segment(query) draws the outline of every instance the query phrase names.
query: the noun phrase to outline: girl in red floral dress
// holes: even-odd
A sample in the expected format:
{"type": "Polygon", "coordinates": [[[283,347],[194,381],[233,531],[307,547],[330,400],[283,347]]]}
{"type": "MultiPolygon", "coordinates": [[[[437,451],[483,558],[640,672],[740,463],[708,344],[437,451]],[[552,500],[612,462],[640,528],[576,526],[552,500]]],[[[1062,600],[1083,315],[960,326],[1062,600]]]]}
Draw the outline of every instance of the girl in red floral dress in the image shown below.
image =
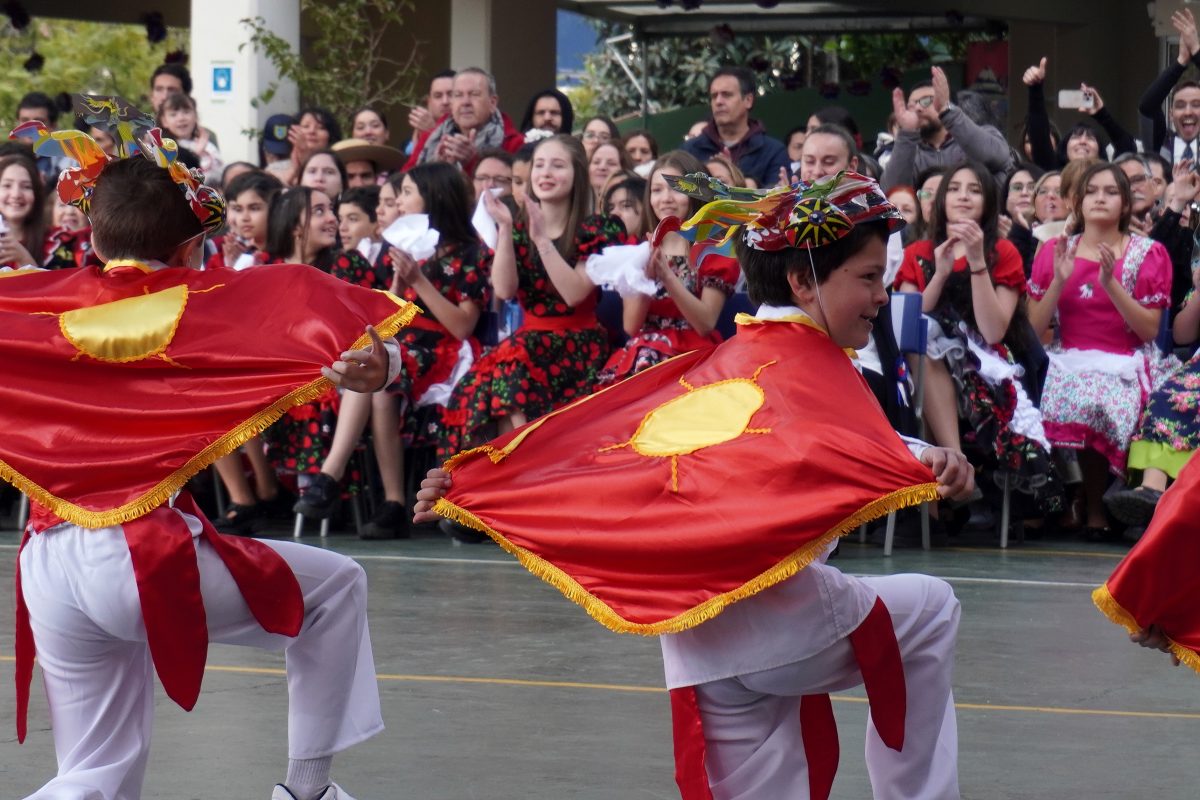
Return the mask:
{"type": "MultiPolygon", "coordinates": [[[[408,536],[407,515],[404,502],[402,428],[415,428],[413,410],[422,405],[444,405],[453,385],[480,352],[473,332],[489,297],[488,277],[493,253],[479,239],[470,221],[471,205],[467,184],[461,172],[449,164],[433,162],[415,167],[403,176],[395,203],[399,215],[427,213],[431,227],[441,234],[436,255],[419,262],[400,249],[390,248],[390,261],[395,265],[391,291],[418,306],[422,312],[397,337],[404,369],[388,390],[370,395],[347,393],[343,396],[337,427],[327,458],[295,507],[304,514],[318,518],[330,515],[339,495],[338,484],[370,416],[375,450],[386,500],[360,534],[365,540],[408,536]]],[[[414,431],[420,440],[423,431],[414,431]]]]}
{"type": "MultiPolygon", "coordinates": [[[[271,207],[267,243],[271,263],[290,263],[309,264],[350,283],[372,289],[387,289],[390,281],[356,251],[337,249],[338,221],[330,197],[321,191],[307,187],[294,187],[277,196],[271,207]]],[[[318,474],[331,440],[339,404],[337,393],[331,389],[327,394],[310,403],[290,409],[266,434],[270,455],[277,468],[302,475],[318,474]]]]}
{"type": "Polygon", "coordinates": [[[608,353],[607,334],[595,316],[598,291],[583,268],[588,256],[623,241],[624,227],[614,218],[592,214],[586,157],[578,140],[558,134],[539,142],[534,148],[527,199],[516,221],[508,208],[490,194],[485,201],[489,212],[499,225],[499,239],[492,269],[492,288],[502,301],[517,296],[525,316],[520,328],[477,362],[451,396],[440,446],[444,455],[484,442],[497,430],[506,431],[592,392],[608,353]]]}
{"type": "MultiPolygon", "coordinates": [[[[600,376],[602,385],[618,381],[680,353],[714,346],[723,340],[715,328],[726,299],[733,294],[740,272],[735,259],[721,256],[708,256],[697,269],[689,257],[689,243],[677,233],[669,233],[653,252],[646,273],[660,285],[654,296],[642,295],[623,298],[623,326],[631,338],[624,347],[613,353],[600,376]]],[[[673,216],[686,221],[700,204],[673,189],[664,180],[664,175],[682,176],[705,170],[698,160],[682,150],[665,154],[657,161],[648,184],[643,210],[646,217],[645,230],[652,232],[663,217],[673,216]]]]}

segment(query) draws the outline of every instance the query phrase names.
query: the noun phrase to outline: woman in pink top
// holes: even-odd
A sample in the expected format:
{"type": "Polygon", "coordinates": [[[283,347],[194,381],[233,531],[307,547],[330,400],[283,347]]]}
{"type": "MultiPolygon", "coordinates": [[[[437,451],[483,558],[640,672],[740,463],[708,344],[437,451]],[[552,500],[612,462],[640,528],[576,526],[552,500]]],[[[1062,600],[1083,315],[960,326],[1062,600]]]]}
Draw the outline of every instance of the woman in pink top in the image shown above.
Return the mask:
{"type": "Polygon", "coordinates": [[[1033,301],[1029,316],[1038,334],[1046,332],[1057,314],[1058,339],[1049,352],[1050,363],[1041,406],[1047,436],[1054,446],[1079,450],[1087,501],[1087,528],[1090,539],[1108,537],[1102,498],[1111,474],[1123,474],[1130,441],[1150,391],[1168,376],[1178,361],[1164,358],[1155,345],[1162,317],[1170,302],[1171,261],[1162,245],[1129,231],[1132,202],[1130,186],[1121,169],[1102,162],[1085,171],[1074,201],[1074,218],[1080,221],[1081,232],[1042,248],[1034,263],[1028,289],[1033,301]]]}

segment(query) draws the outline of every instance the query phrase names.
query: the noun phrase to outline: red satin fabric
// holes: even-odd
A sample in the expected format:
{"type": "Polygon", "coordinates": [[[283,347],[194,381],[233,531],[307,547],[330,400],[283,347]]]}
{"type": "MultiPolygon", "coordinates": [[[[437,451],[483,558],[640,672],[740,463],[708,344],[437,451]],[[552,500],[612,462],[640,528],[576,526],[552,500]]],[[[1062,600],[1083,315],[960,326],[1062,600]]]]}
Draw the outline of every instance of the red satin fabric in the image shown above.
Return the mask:
{"type": "Polygon", "coordinates": [[[802,696],[800,707],[801,732],[809,778],[810,800],[825,800],[829,797],[836,774],[840,756],[840,746],[836,722],[829,694],[817,694],[802,696]]]}
{"type": "Polygon", "coordinates": [[[902,659],[889,611],[880,597],[866,618],[848,637],[863,678],[873,723],[884,744],[895,751],[901,751],[903,746],[907,698],[902,659]]]}
{"type": "MultiPolygon", "coordinates": [[[[286,561],[267,545],[256,540],[219,534],[185,491],[176,498],[174,508],[165,505],[122,526],[130,552],[150,652],[157,673],[167,695],[187,711],[193,708],[199,696],[207,656],[208,634],[193,539],[187,524],[175,509],[199,518],[203,526],[201,537],[210,544],[227,567],[256,620],[267,632],[297,636],[305,616],[301,588],[286,561]]],[[[18,557],[16,584],[16,680],[18,740],[23,742],[27,731],[27,712],[35,648],[28,612],[23,599],[18,557]]],[[[62,520],[37,504],[31,505],[30,531],[41,531],[59,524],[62,520]]]]}
{"type": "Polygon", "coordinates": [[[544,564],[557,568],[620,620],[611,626],[663,624],[724,593],[731,592],[821,540],[872,502],[894,492],[932,483],[931,471],[915,459],[887,422],[874,397],[848,357],[824,333],[801,323],[774,322],[743,326],[739,334],[716,348],[675,358],[491,443],[497,451],[519,434],[527,434],[521,444],[496,464],[482,451],[471,451],[449,465],[455,479],[446,499],[469,512],[511,542],[546,563],[525,565],[595,613],[594,600],[582,596],[544,564]],[[671,459],[641,456],[630,447],[603,450],[630,441],[646,413],[687,392],[680,379],[697,389],[726,379],[747,379],[771,360],[754,381],[765,391],[765,403],[751,416],[749,426],[770,433],[749,433],[677,458],[678,492],[672,491],[671,459]]]}
{"type": "Polygon", "coordinates": [[[673,688],[669,693],[671,706],[675,763],[675,776],[682,800],[712,800],[706,768],[706,747],[701,716],[695,686],[673,688]]]}
{"type": "MultiPolygon", "coordinates": [[[[1160,500],[1151,523],[1141,538],[1120,563],[1106,582],[1106,586],[1114,601],[1143,628],[1156,624],[1173,642],[1200,657],[1200,537],[1196,528],[1200,517],[1200,459],[1192,458],[1160,500]]],[[[1189,665],[1194,666],[1197,662],[1189,659],[1189,665]]]]}
{"type": "Polygon", "coordinates": [[[402,309],[388,295],[352,286],[305,265],[278,265],[237,272],[168,268],[149,273],[130,268],[103,273],[91,267],[0,278],[0,374],[0,413],[6,434],[0,440],[0,460],[47,492],[91,511],[107,511],[131,502],[183,468],[210,444],[298,388],[320,378],[319,367],[330,363],[361,336],[366,324],[378,324],[402,309]],[[61,333],[57,314],[167,289],[182,284],[190,288],[186,308],[165,354],[174,364],[155,356],[126,363],[109,363],[79,353],[61,333]]]}

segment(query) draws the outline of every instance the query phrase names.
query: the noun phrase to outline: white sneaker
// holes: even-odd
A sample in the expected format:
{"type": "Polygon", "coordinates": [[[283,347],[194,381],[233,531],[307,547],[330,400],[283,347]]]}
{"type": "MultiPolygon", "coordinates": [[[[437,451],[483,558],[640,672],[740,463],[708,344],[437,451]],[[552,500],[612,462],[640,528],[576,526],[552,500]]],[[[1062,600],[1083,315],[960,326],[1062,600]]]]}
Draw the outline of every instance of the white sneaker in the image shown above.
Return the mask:
{"type": "MultiPolygon", "coordinates": [[[[335,783],[333,783],[315,800],[355,800],[335,783]]],[[[270,800],[299,800],[287,787],[281,784],[277,784],[274,789],[270,800]]]]}

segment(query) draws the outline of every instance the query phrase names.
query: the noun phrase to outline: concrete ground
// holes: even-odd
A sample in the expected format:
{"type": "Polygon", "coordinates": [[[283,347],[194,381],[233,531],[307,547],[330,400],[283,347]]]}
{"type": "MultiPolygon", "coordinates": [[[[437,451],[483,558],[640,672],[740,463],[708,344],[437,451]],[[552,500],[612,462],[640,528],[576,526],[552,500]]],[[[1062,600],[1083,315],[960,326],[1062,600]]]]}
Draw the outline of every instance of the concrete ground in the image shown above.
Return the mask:
{"type": "MultiPolygon", "coordinates": [[[[370,543],[336,532],[324,545],[360,559],[370,578],[372,634],[388,731],[334,760],[334,777],[360,800],[663,799],[678,797],[673,782],[669,711],[655,639],[613,635],[490,544],[458,546],[431,534],[408,541],[370,543]]],[[[920,571],[949,579],[963,604],[956,675],[962,796],[971,800],[1042,798],[1194,798],[1193,768],[1200,723],[1200,678],[1185,668],[1172,669],[1166,656],[1136,648],[1093,608],[1088,594],[1114,567],[1125,548],[1064,540],[1027,543],[1002,552],[983,534],[926,553],[909,545],[886,559],[879,544],[845,540],[836,565],[857,575],[920,571]]],[[[215,645],[198,708],[186,714],[160,694],[153,753],[143,797],[167,800],[266,799],[285,767],[286,695],[281,656],[215,645]]],[[[0,680],[0,800],[25,797],[53,773],[55,761],[40,679],[35,679],[29,737],[22,747],[14,741],[12,680],[0,680]]],[[[835,698],[843,752],[833,797],[846,800],[871,796],[861,754],[866,708],[860,692],[835,698]]],[[[5,591],[0,606],[0,674],[12,674],[12,592],[5,591]]],[[[10,587],[18,537],[0,532],[0,583],[10,587]]],[[[305,542],[321,545],[313,527],[305,542]]]]}

